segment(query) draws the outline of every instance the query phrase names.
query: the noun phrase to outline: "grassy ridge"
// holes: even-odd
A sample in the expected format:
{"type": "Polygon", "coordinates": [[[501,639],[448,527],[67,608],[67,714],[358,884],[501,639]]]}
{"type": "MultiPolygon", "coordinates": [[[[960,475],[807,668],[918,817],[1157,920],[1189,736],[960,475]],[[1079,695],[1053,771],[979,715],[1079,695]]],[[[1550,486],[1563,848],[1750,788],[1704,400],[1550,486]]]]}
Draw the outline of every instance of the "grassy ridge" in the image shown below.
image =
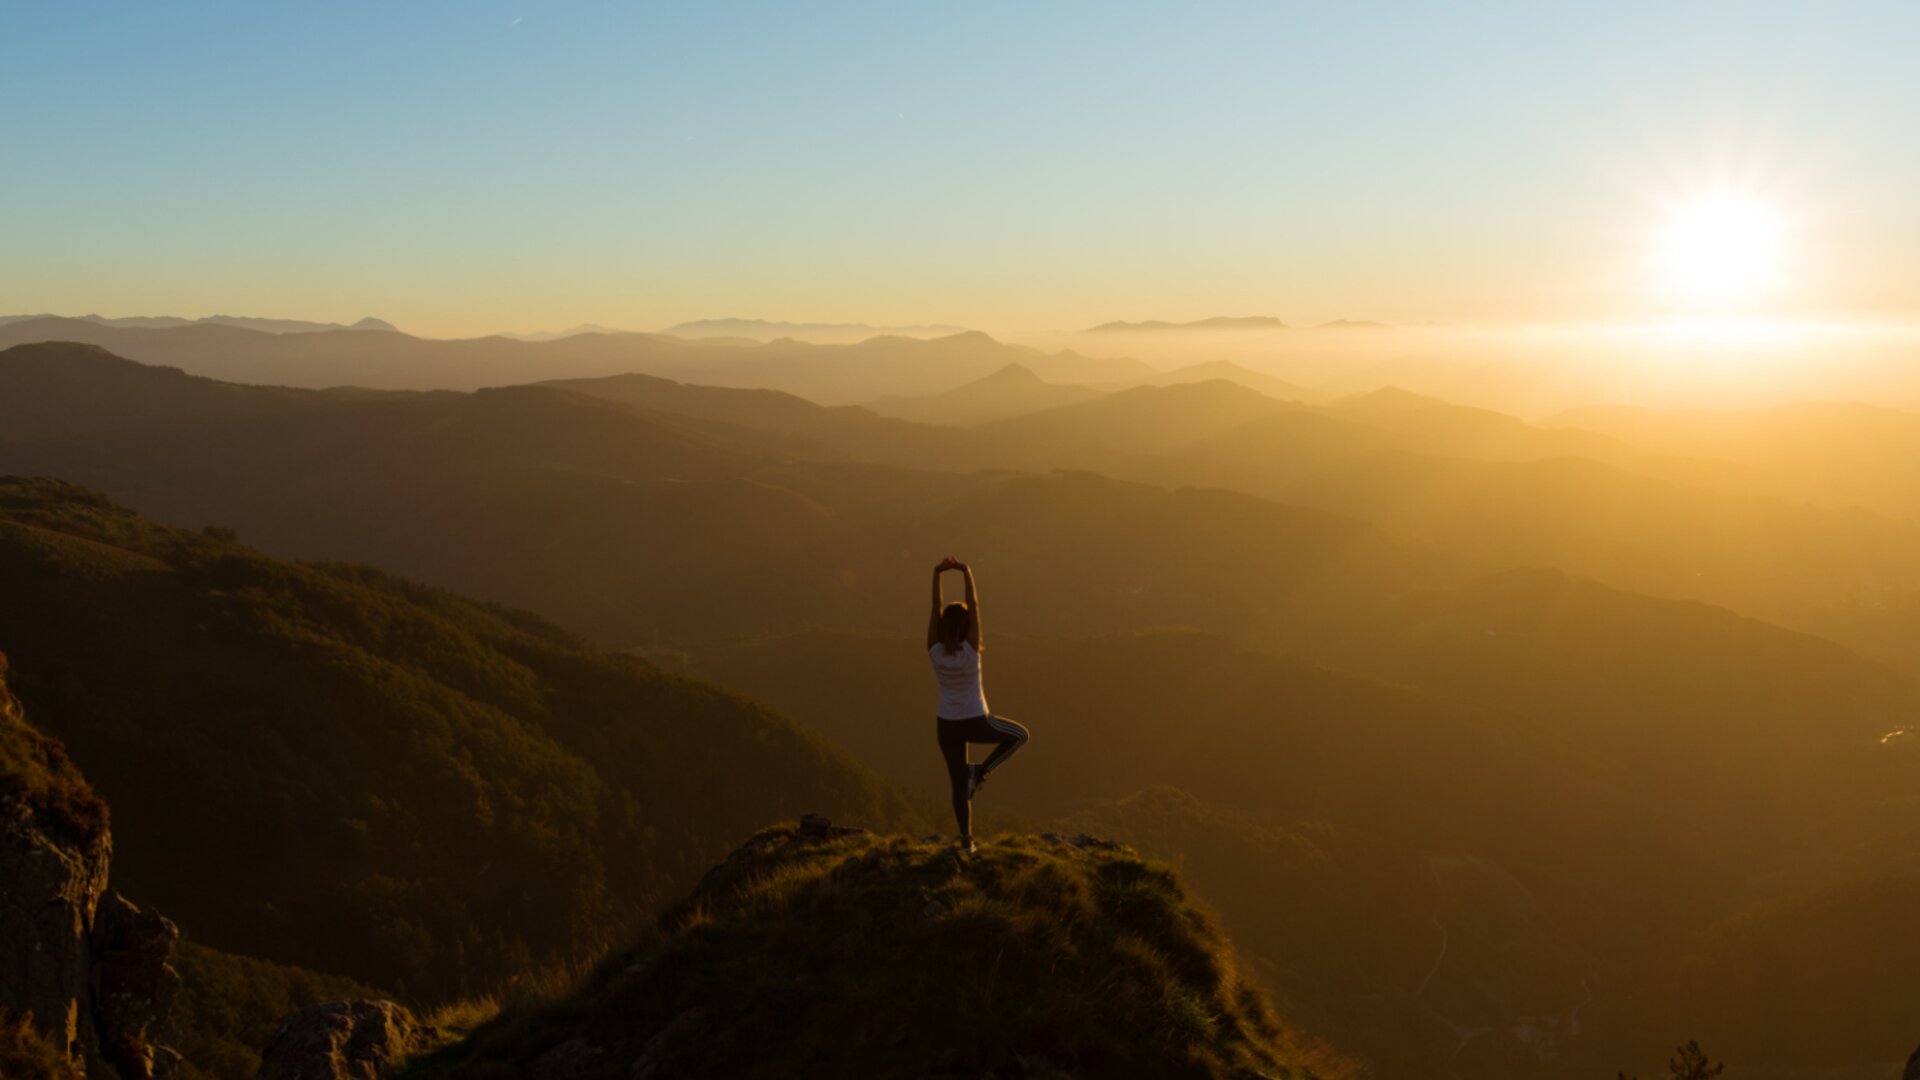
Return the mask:
{"type": "Polygon", "coordinates": [[[581,1079],[635,1076],[648,1063],[661,1075],[792,1076],[976,1076],[1011,1067],[1120,1078],[1339,1075],[1348,1067],[1330,1053],[1302,1044],[1278,1023],[1260,991],[1242,977],[1213,918],[1198,908],[1172,871],[1117,845],[1026,836],[1002,837],[968,858],[943,845],[859,832],[824,837],[789,826],[765,830],[712,873],[633,948],[611,956],[576,995],[542,1009],[504,1014],[471,1037],[412,1065],[407,1080],[520,1076],[537,1061],[571,1061],[581,1079]]]}
{"type": "Polygon", "coordinates": [[[36,814],[41,826],[54,829],[82,849],[94,848],[107,834],[108,808],[69,760],[64,745],[29,726],[4,681],[9,661],[0,653],[0,805],[18,800],[36,814]]]}

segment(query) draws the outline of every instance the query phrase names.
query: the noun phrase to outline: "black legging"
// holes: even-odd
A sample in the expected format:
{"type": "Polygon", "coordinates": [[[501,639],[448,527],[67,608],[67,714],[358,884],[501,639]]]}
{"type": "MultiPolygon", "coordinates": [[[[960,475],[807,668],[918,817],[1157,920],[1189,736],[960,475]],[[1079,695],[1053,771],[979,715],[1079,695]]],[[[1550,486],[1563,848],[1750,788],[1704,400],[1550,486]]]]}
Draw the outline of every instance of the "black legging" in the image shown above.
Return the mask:
{"type": "Polygon", "coordinates": [[[979,766],[983,777],[1026,744],[1029,737],[1028,729],[1016,722],[999,716],[984,715],[961,720],[937,719],[937,737],[950,779],[954,812],[961,836],[971,836],[970,800],[967,790],[968,743],[995,744],[995,748],[979,766]]]}

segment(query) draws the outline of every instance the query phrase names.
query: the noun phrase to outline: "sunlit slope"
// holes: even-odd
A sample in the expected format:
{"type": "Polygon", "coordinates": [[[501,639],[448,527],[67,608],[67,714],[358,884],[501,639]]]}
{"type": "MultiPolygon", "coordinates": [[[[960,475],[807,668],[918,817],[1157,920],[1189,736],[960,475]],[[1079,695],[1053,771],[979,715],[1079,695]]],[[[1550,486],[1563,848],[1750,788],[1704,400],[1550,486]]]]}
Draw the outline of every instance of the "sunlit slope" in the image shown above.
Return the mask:
{"type": "Polygon", "coordinates": [[[1884,733],[1905,727],[1920,708],[1920,690],[1912,681],[1831,642],[1701,604],[1660,600],[1612,589],[1552,571],[1511,571],[1462,587],[1409,596],[1391,615],[1350,635],[1332,633],[1318,647],[1319,654],[1351,668],[1419,686],[1511,717],[1513,738],[1537,744],[1542,754],[1570,754],[1555,763],[1662,801],[1687,820],[1719,837],[1728,856],[1771,861],[1787,857],[1786,837],[1808,835],[1813,824],[1913,783],[1915,762],[1880,742],[1884,733]]]}
{"type": "Polygon", "coordinates": [[[7,480],[0,487],[0,644],[14,660],[16,690],[43,729],[61,738],[116,813],[116,878],[213,946],[347,974],[412,994],[455,991],[593,948],[685,883],[741,832],[768,817],[815,809],[881,821],[916,819],[895,790],[784,717],[715,687],[601,653],[538,619],[348,566],[283,563],[225,539],[156,526],[62,482],[7,480]]]}
{"type": "Polygon", "coordinates": [[[503,1018],[407,1070],[410,1078],[543,1074],[563,1063],[580,1080],[659,1075],[754,1077],[1058,1075],[1148,1079],[1351,1076],[1350,1064],[1292,1034],[1238,969],[1225,936],[1170,870],[1117,845],[1022,836],[1001,837],[967,858],[945,845],[863,833],[816,836],[785,826],[764,831],[735,853],[636,945],[609,956],[583,990],[553,1007],[503,1018]]]}
{"type": "Polygon", "coordinates": [[[1281,1012],[1385,1077],[1565,1075],[1575,1056],[1594,1052],[1595,998],[1586,983],[1607,965],[1549,911],[1532,889],[1495,861],[1464,855],[1435,856],[1314,817],[1287,822],[1214,804],[1172,788],[1158,787],[1076,812],[1065,827],[1119,837],[1150,856],[1176,862],[1194,889],[1220,910],[1236,947],[1275,995],[1281,1012]],[[1583,1018],[1589,1041],[1560,1038],[1541,1043],[1528,1028],[1583,1018]]]}
{"type": "Polygon", "coordinates": [[[1753,467],[1647,451],[1593,432],[1535,427],[1503,415],[1389,390],[1316,407],[1290,405],[1223,382],[1126,393],[974,429],[1011,464],[1066,460],[1110,474],[1159,484],[1221,487],[1390,525],[1447,547],[1515,565],[1558,566],[1638,591],[1708,600],[1775,618],[1838,602],[1905,596],[1920,585],[1920,528],[1866,511],[1807,505],[1771,494],[1790,486],[1753,467]]]}
{"type": "Polygon", "coordinates": [[[1783,478],[1796,498],[1829,505],[1858,505],[1909,520],[1920,515],[1920,412],[1855,403],[1812,402],[1755,410],[1662,410],[1624,406],[1589,407],[1558,414],[1549,423],[1605,433],[1666,453],[1713,457],[1742,463],[1783,478]]]}

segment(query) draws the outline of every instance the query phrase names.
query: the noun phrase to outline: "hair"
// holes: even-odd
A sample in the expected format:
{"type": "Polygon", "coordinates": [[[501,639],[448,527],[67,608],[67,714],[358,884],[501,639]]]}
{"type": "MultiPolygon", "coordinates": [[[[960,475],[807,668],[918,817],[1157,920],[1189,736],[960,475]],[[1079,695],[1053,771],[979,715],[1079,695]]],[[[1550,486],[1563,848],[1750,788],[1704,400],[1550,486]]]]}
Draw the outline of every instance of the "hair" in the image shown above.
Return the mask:
{"type": "Polygon", "coordinates": [[[947,604],[941,612],[939,620],[939,638],[945,652],[951,653],[956,651],[972,626],[972,612],[963,601],[955,601],[947,604]]]}

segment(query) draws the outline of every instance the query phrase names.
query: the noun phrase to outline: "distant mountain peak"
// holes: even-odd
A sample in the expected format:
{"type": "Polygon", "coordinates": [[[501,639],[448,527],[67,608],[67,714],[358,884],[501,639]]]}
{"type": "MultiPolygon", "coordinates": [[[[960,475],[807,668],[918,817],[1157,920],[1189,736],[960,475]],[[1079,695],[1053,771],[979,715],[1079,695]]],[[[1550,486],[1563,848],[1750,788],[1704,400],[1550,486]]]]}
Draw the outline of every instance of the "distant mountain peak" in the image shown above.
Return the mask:
{"type": "Polygon", "coordinates": [[[1196,332],[1227,330],[1280,330],[1288,328],[1286,323],[1276,317],[1264,316],[1218,316],[1182,323],[1154,320],[1137,322],[1117,321],[1099,325],[1081,332],[1089,334],[1131,332],[1196,332]]]}
{"type": "Polygon", "coordinates": [[[851,343],[884,336],[917,339],[940,338],[964,332],[962,327],[939,324],[885,326],[860,323],[806,323],[750,318],[729,317],[686,321],[667,328],[659,333],[683,338],[742,337],[765,341],[791,339],[822,343],[851,343]]]}
{"type": "Polygon", "coordinates": [[[1027,366],[1016,361],[1004,366],[976,381],[975,385],[992,384],[1011,385],[1015,384],[1026,385],[1044,384],[1043,380],[1027,366]]]}
{"type": "MultiPolygon", "coordinates": [[[[106,317],[97,313],[88,313],[73,320],[119,329],[169,329],[199,326],[224,326],[275,334],[313,333],[340,330],[399,332],[393,324],[371,316],[365,317],[351,325],[338,323],[216,314],[196,319],[171,316],[106,317]]],[[[47,314],[0,316],[0,324],[50,318],[68,318],[47,314]]]]}

